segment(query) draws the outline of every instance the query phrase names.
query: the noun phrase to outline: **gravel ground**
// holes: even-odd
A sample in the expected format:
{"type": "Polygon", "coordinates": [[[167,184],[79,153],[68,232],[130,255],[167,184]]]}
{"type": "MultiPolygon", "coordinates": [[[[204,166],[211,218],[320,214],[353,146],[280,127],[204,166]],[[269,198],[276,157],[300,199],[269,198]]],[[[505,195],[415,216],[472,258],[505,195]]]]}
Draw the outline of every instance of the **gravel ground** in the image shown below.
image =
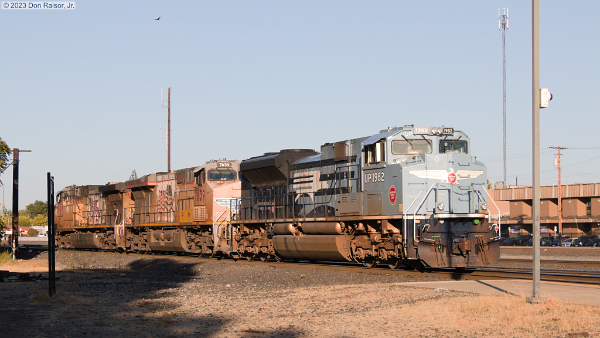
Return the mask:
{"type": "MultiPolygon", "coordinates": [[[[58,250],[57,255],[57,296],[49,300],[47,281],[0,283],[0,315],[4,322],[0,337],[231,337],[438,337],[515,336],[515,331],[496,332],[490,325],[457,328],[450,323],[424,320],[429,304],[469,298],[477,302],[478,295],[450,291],[401,287],[396,283],[421,281],[399,275],[369,274],[367,269],[352,271],[312,268],[308,264],[293,266],[268,263],[210,259],[184,256],[122,254],[58,250]]],[[[47,254],[43,252],[21,264],[23,271],[42,271],[47,263],[47,254]]],[[[449,314],[461,310],[456,308],[444,308],[449,314]]],[[[536,336],[526,329],[521,332],[525,336],[536,336]]],[[[540,336],[558,336],[551,331],[540,336]]],[[[588,329],[582,337],[589,337],[588,329]]]]}

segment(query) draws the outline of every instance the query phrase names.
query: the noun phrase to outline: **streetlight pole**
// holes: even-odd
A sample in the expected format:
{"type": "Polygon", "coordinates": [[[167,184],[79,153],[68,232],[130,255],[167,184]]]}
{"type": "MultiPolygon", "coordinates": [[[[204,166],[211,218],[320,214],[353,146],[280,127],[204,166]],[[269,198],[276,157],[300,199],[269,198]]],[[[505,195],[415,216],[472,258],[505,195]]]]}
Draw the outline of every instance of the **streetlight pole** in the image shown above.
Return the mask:
{"type": "Polygon", "coordinates": [[[532,150],[533,154],[532,159],[532,173],[533,177],[532,196],[532,221],[533,243],[533,292],[532,296],[528,301],[532,303],[538,303],[544,300],[540,296],[540,179],[539,175],[540,171],[540,123],[539,118],[540,102],[539,75],[539,0],[532,0],[532,137],[532,150]]]}

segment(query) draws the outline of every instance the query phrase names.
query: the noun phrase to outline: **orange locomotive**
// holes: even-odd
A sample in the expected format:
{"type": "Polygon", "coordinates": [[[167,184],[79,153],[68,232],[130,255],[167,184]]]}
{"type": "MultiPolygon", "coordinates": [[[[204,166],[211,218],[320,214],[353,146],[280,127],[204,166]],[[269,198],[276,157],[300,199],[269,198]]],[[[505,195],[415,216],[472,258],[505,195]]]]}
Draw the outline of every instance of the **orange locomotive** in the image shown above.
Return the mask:
{"type": "Polygon", "coordinates": [[[184,252],[208,255],[221,251],[230,251],[231,244],[228,226],[230,218],[235,212],[230,210],[231,201],[240,198],[241,185],[239,177],[239,169],[240,161],[228,160],[213,160],[199,167],[183,169],[166,173],[150,174],[134,180],[103,185],[69,186],[57,193],[55,210],[56,238],[57,247],[77,249],[98,249],[141,252],[152,251],[184,252]]]}

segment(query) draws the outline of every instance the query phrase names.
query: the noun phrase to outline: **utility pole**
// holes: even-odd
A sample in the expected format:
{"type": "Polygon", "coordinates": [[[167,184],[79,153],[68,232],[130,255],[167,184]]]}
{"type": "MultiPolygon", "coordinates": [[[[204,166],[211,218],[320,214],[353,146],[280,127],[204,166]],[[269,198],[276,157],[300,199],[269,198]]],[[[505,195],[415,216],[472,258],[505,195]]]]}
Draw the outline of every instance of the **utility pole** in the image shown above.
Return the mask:
{"type": "Polygon", "coordinates": [[[171,89],[169,86],[168,91],[168,171],[170,174],[171,170],[171,122],[170,105],[170,101],[171,89]]]}
{"type": "MultiPolygon", "coordinates": [[[[169,87],[168,90],[168,116],[167,137],[167,143],[168,163],[168,171],[170,174],[171,170],[171,158],[170,160],[171,154],[171,120],[170,107],[170,103],[171,87],[169,87]]],[[[163,104],[164,100],[162,100],[162,88],[161,91],[161,106],[164,107],[163,104]]]]}
{"type": "Polygon", "coordinates": [[[18,217],[19,209],[18,210],[19,172],[19,152],[31,152],[31,150],[20,150],[17,148],[13,148],[13,206],[13,220],[12,229],[13,245],[12,250],[13,256],[13,260],[16,260],[16,257],[18,249],[19,225],[18,217]]]}
{"type": "Polygon", "coordinates": [[[499,8],[499,29],[502,30],[502,39],[503,61],[503,166],[503,187],[506,188],[508,187],[506,175],[506,68],[505,45],[505,30],[508,29],[508,8],[503,8],[501,13],[499,8]]]}
{"type": "Polygon", "coordinates": [[[569,149],[565,147],[556,146],[558,147],[548,147],[552,149],[557,149],[557,154],[558,176],[558,222],[559,242],[559,246],[562,247],[562,233],[563,235],[562,226],[562,196],[561,173],[561,152],[560,154],[561,149],[569,149]]]}

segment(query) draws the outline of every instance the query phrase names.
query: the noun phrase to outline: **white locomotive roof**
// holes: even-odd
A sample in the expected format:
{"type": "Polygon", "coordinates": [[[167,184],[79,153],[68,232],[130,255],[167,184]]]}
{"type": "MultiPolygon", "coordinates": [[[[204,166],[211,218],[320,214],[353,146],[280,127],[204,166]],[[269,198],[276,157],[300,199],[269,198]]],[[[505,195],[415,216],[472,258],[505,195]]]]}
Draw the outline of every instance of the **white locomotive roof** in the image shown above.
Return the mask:
{"type": "Polygon", "coordinates": [[[380,140],[388,137],[398,133],[402,131],[402,129],[393,129],[395,130],[388,131],[370,136],[370,137],[363,141],[363,146],[370,145],[380,140]]]}

